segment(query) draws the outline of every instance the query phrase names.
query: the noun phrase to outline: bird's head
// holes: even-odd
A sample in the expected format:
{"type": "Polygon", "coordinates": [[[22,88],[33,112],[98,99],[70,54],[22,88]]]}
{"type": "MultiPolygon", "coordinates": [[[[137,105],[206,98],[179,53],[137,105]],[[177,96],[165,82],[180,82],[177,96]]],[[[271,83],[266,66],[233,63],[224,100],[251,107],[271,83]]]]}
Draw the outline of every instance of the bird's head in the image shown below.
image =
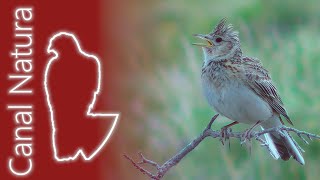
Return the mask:
{"type": "Polygon", "coordinates": [[[237,53],[241,52],[240,45],[240,41],[238,36],[238,32],[233,30],[233,26],[231,24],[227,25],[226,24],[226,20],[225,18],[221,20],[211,33],[207,34],[194,34],[194,36],[204,40],[207,42],[205,43],[193,43],[193,45],[196,45],[202,47],[205,59],[204,58],[205,63],[209,63],[211,61],[217,61],[230,58],[234,56],[237,53]]]}

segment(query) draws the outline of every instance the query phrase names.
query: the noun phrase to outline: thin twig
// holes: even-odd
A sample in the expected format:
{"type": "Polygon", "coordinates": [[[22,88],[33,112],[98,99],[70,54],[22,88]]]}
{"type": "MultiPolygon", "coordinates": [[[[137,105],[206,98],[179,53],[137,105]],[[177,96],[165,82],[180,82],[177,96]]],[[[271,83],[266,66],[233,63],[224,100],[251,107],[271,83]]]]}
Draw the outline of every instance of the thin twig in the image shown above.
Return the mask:
{"type": "MultiPolygon", "coordinates": [[[[184,157],[201,143],[206,137],[218,138],[223,142],[223,136],[225,140],[231,138],[235,138],[240,140],[241,144],[252,139],[254,139],[261,143],[261,146],[266,147],[271,154],[271,150],[268,144],[264,139],[259,137],[267,133],[277,132],[280,133],[283,131],[296,133],[306,144],[309,144],[307,140],[303,136],[307,137],[309,140],[316,139],[320,139],[320,136],[318,135],[298,130],[294,128],[284,126],[271,128],[260,131],[253,131],[249,134],[245,134],[244,132],[232,132],[231,129],[222,133],[221,131],[213,130],[211,128],[212,124],[218,116],[217,113],[211,120],[207,126],[201,134],[181,150],[175,155],[161,165],[155,162],[144,157],[141,152],[137,154],[140,156],[140,161],[136,162],[131,158],[124,153],[124,157],[132,163],[134,167],[138,169],[139,171],[147,176],[153,180],[160,180],[171,168],[179,163],[184,157]],[[158,172],[153,173],[145,169],[140,165],[144,164],[149,165],[156,168],[158,172]]],[[[304,150],[295,142],[300,151],[304,150]]]]}

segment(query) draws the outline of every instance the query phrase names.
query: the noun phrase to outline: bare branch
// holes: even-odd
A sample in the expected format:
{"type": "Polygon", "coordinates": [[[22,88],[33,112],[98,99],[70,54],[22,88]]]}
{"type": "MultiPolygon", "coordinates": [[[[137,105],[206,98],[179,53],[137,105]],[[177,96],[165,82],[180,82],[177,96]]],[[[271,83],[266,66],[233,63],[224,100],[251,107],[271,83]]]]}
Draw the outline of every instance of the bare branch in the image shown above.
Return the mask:
{"type": "MultiPolygon", "coordinates": [[[[241,144],[252,139],[254,139],[261,143],[261,146],[266,148],[270,153],[271,150],[268,144],[264,139],[259,137],[265,134],[275,132],[281,133],[281,131],[292,132],[298,135],[300,139],[307,144],[309,143],[303,136],[307,137],[311,141],[314,139],[320,139],[320,136],[315,134],[310,133],[293,128],[284,126],[271,128],[260,131],[253,131],[248,134],[245,132],[234,132],[230,129],[227,131],[223,131],[223,132],[211,129],[212,124],[218,116],[217,113],[211,120],[207,126],[201,134],[181,150],[175,155],[161,165],[155,162],[144,157],[141,152],[137,154],[140,156],[140,161],[136,163],[133,159],[126,155],[123,156],[130,161],[136,169],[137,169],[141,172],[153,180],[160,180],[172,167],[176,165],[188,154],[202,142],[205,138],[210,137],[215,138],[219,138],[223,145],[225,140],[231,138],[240,139],[241,144]],[[140,166],[145,164],[156,168],[156,173],[153,173],[143,168],[144,167],[140,166]]],[[[294,141],[300,151],[304,152],[304,150],[294,141]]]]}
{"type": "Polygon", "coordinates": [[[139,165],[141,163],[136,163],[133,159],[128,156],[124,154],[124,157],[130,161],[133,165],[134,166],[141,172],[146,175],[150,177],[151,179],[158,180],[155,175],[154,175],[150,172],[139,165]]]}

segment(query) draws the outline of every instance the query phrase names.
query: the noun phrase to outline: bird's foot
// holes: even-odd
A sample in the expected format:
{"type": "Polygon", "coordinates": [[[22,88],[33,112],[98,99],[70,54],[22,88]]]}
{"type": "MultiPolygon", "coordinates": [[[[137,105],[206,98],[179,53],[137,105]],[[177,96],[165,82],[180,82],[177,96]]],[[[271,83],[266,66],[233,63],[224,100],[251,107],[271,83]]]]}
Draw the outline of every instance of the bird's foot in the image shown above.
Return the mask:
{"type": "MultiPolygon", "coordinates": [[[[236,124],[238,124],[238,122],[237,121],[233,122],[232,123],[225,126],[221,128],[220,134],[221,132],[220,139],[221,142],[223,146],[225,144],[223,143],[227,140],[229,140],[229,136],[231,132],[231,128],[230,127],[236,124]]],[[[230,146],[230,140],[229,142],[229,148],[230,146]]]]}
{"type": "MultiPolygon", "coordinates": [[[[220,136],[220,140],[223,146],[228,139],[229,141],[229,135],[232,130],[227,126],[223,126],[225,127],[222,127],[220,131],[221,135],[220,136]]],[[[230,142],[229,143],[230,145],[230,142]]]]}
{"type": "Polygon", "coordinates": [[[247,140],[250,141],[252,136],[252,129],[254,128],[250,128],[246,130],[245,130],[242,136],[241,144],[247,143],[246,142],[247,140]]]}
{"type": "Polygon", "coordinates": [[[258,126],[261,122],[262,121],[259,121],[257,122],[250,128],[246,130],[245,131],[243,134],[242,138],[241,145],[246,142],[246,140],[250,141],[253,136],[253,135],[252,133],[254,128],[258,126]]]}

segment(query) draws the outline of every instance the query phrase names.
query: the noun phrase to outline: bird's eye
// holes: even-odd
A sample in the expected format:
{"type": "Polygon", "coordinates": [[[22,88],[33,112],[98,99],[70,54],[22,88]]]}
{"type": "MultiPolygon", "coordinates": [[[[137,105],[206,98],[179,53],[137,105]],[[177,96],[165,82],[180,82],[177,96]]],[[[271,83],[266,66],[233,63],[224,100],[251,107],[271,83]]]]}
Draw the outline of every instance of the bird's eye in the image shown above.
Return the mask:
{"type": "Polygon", "coordinates": [[[222,38],[219,37],[214,40],[218,43],[220,43],[222,40],[222,38]]]}

